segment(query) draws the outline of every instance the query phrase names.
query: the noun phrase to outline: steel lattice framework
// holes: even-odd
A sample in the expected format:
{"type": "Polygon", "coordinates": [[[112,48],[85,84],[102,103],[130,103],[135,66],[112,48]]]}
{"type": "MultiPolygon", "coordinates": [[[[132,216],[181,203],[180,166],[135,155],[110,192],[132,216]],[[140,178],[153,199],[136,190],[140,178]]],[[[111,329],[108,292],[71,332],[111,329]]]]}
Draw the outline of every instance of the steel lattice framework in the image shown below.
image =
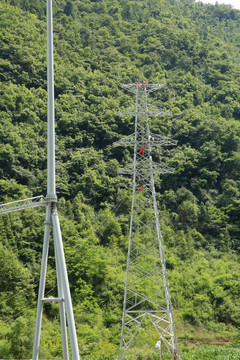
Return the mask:
{"type": "Polygon", "coordinates": [[[123,312],[120,360],[124,359],[129,348],[134,345],[134,340],[140,327],[148,327],[153,325],[156,330],[156,349],[160,349],[160,359],[165,352],[171,354],[173,360],[180,360],[175,332],[172,307],[167,276],[158,212],[154,182],[154,174],[170,173],[174,170],[165,165],[152,163],[152,147],[159,146],[176,145],[176,141],[157,134],[150,133],[149,126],[149,117],[153,115],[166,115],[170,113],[147,104],[147,94],[162,88],[164,84],[147,84],[143,81],[132,84],[122,85],[123,88],[135,94],[136,98],[136,106],[119,114],[123,116],[135,116],[135,132],[113,144],[117,146],[132,146],[134,150],[134,162],[119,172],[133,175],[133,189],[128,252],[125,290],[123,312]]]}
{"type": "Polygon", "coordinates": [[[0,204],[0,215],[5,215],[3,214],[11,213],[16,211],[23,210],[40,206],[46,206],[45,200],[43,196],[44,195],[42,195],[34,197],[16,201],[3,204],[0,204]]]}

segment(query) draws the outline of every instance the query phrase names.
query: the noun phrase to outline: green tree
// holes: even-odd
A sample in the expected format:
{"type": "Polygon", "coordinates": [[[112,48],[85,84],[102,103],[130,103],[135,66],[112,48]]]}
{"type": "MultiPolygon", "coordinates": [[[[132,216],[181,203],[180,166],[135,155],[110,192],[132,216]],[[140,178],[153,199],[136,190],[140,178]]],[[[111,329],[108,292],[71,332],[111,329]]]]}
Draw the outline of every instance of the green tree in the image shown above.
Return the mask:
{"type": "Polygon", "coordinates": [[[9,351],[10,351],[9,356],[11,356],[17,358],[23,358],[30,357],[32,353],[32,348],[34,329],[34,323],[33,318],[28,317],[27,319],[23,317],[19,317],[13,324],[9,332],[6,336],[8,340],[11,344],[9,351]]]}

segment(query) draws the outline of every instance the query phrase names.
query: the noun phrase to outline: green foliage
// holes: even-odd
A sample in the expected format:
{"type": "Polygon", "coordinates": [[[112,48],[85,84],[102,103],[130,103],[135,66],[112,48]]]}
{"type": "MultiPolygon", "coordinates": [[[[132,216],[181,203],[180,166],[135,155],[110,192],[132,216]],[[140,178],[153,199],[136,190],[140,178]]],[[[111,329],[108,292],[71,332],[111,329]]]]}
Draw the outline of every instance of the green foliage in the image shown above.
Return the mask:
{"type": "MultiPolygon", "coordinates": [[[[113,148],[111,143],[134,131],[134,118],[119,118],[116,113],[132,104],[134,100],[119,88],[119,84],[137,81],[141,68],[142,77],[149,82],[167,82],[168,86],[158,93],[153,94],[152,103],[172,111],[173,116],[151,120],[151,129],[156,133],[173,137],[179,142],[176,148],[155,151],[154,158],[160,162],[164,156],[176,172],[155,181],[173,304],[180,322],[209,329],[226,326],[239,327],[239,287],[238,283],[240,239],[239,225],[240,185],[239,179],[240,163],[239,141],[240,137],[239,45],[240,14],[231,7],[217,4],[213,6],[187,0],[175,1],[129,1],[53,0],[54,29],[57,189],[61,205],[59,210],[67,264],[76,314],[78,335],[82,354],[110,358],[118,352],[131,202],[131,179],[119,176],[118,169],[131,161],[132,153],[130,149],[113,148]]],[[[2,0],[0,6],[0,51],[0,202],[5,203],[19,199],[46,193],[47,88],[46,81],[46,0],[2,0]]],[[[12,323],[1,323],[0,357],[28,357],[31,353],[30,330],[35,316],[21,317],[24,308],[35,307],[42,246],[44,211],[37,209],[0,217],[0,283],[1,291],[0,300],[1,318],[12,323]]],[[[49,305],[45,309],[41,357],[61,357],[61,339],[55,328],[59,329],[57,306],[49,305]]],[[[214,351],[207,349],[200,352],[183,353],[182,359],[200,358],[233,358],[239,354],[233,349],[214,351]]],[[[56,295],[56,281],[53,247],[51,242],[46,291],[56,295]]],[[[139,345],[139,349],[134,349],[139,359],[146,357],[156,359],[156,353],[139,345]]],[[[148,334],[143,332],[143,342],[149,341],[148,334]]],[[[148,214],[145,210],[139,217],[146,219],[148,214]]]]}
{"type": "Polygon", "coordinates": [[[206,349],[201,349],[193,351],[189,351],[182,354],[181,355],[182,360],[191,360],[195,359],[202,360],[215,360],[213,359],[222,360],[233,360],[238,359],[240,354],[239,349],[229,348],[204,348],[206,349]]]}
{"type": "Polygon", "coordinates": [[[16,321],[15,321],[6,337],[11,343],[11,347],[10,347],[8,356],[13,356],[11,357],[17,358],[30,357],[31,355],[31,351],[30,351],[33,340],[34,329],[33,322],[28,318],[19,317],[16,321]]]}
{"type": "Polygon", "coordinates": [[[237,277],[239,264],[232,259],[232,256],[226,255],[219,256],[219,253],[203,253],[197,252],[191,260],[183,263],[180,271],[180,263],[169,273],[171,286],[173,287],[172,298],[178,309],[182,309],[179,314],[183,320],[196,325],[203,325],[207,326],[212,321],[216,320],[221,323],[231,323],[238,326],[239,320],[239,309],[238,292],[237,277]]]}
{"type": "Polygon", "coordinates": [[[0,265],[2,270],[0,280],[0,288],[1,294],[0,298],[1,306],[1,317],[5,318],[11,316],[18,313],[24,306],[31,304],[34,297],[33,290],[32,277],[30,272],[28,268],[24,267],[22,263],[18,259],[17,255],[11,248],[11,244],[8,244],[9,249],[4,246],[5,245],[0,244],[0,265]]]}

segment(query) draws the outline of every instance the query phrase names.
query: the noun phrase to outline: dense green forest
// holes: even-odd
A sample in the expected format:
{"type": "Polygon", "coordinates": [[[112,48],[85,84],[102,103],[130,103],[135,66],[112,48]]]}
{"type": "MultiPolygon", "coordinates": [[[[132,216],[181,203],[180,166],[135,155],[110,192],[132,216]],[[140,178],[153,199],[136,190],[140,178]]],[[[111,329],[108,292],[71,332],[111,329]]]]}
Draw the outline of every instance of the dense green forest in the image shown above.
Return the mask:
{"type": "MultiPolygon", "coordinates": [[[[204,5],[193,0],[53,0],[54,14],[54,36],[57,184],[60,219],[81,355],[101,355],[109,358],[119,351],[131,198],[131,179],[118,174],[118,168],[129,162],[132,156],[130,149],[112,147],[113,142],[133,132],[134,119],[118,117],[118,112],[134,103],[134,97],[122,90],[119,85],[137,81],[140,71],[147,82],[168,84],[165,88],[151,95],[151,103],[171,111],[171,116],[151,119],[151,131],[176,139],[179,143],[176,147],[159,151],[154,155],[159,163],[163,157],[176,172],[155,179],[166,260],[177,333],[181,352],[199,344],[230,344],[237,347],[240,343],[240,257],[240,146],[240,12],[224,5],[204,5]]],[[[47,88],[46,81],[46,0],[0,0],[0,202],[4,203],[46,193],[47,88]]],[[[31,358],[45,214],[44,207],[0,216],[0,358],[31,358]]],[[[40,354],[41,358],[61,358],[61,339],[57,304],[48,304],[45,308],[40,354]]],[[[56,283],[53,247],[51,243],[46,290],[47,295],[56,296],[56,283]]],[[[152,353],[154,349],[155,340],[150,334],[142,334],[152,353]]],[[[147,346],[143,340],[135,350],[140,359],[147,346]]]]}

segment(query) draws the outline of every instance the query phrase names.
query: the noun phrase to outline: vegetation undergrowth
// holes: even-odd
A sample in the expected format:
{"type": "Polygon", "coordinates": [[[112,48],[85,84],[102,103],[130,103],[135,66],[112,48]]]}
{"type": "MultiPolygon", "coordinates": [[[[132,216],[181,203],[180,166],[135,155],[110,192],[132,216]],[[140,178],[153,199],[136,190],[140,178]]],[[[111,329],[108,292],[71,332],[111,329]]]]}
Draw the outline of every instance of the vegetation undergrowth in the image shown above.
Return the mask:
{"type": "MultiPolygon", "coordinates": [[[[180,352],[181,360],[238,360],[240,357],[240,350],[235,348],[227,347],[223,348],[209,347],[199,349],[180,352]]],[[[143,353],[135,356],[127,356],[125,360],[159,360],[161,355],[157,353],[151,354],[143,353]]],[[[107,358],[103,356],[83,356],[82,359],[85,360],[116,360],[118,357],[107,358]]],[[[171,357],[167,354],[162,354],[162,358],[167,360],[167,359],[171,360],[171,357]]]]}

